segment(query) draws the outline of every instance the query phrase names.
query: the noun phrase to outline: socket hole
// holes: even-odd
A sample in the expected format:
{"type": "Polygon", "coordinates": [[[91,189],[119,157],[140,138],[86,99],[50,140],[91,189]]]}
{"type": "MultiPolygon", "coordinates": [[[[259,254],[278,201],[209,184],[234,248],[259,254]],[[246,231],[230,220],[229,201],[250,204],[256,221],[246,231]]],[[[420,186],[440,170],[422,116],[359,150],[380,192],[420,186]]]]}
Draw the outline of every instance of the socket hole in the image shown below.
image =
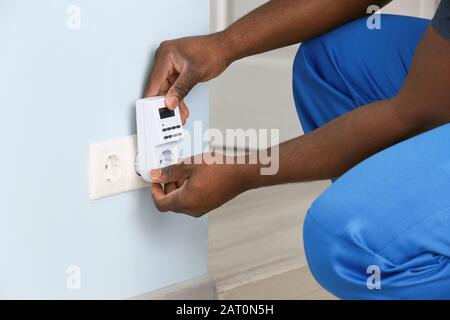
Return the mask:
{"type": "Polygon", "coordinates": [[[161,154],[160,164],[167,165],[172,164],[172,151],[170,150],[166,150],[161,154]]]}
{"type": "Polygon", "coordinates": [[[119,157],[115,155],[111,155],[106,159],[104,168],[105,170],[105,179],[108,184],[113,184],[117,182],[120,178],[120,161],[119,157]]]}

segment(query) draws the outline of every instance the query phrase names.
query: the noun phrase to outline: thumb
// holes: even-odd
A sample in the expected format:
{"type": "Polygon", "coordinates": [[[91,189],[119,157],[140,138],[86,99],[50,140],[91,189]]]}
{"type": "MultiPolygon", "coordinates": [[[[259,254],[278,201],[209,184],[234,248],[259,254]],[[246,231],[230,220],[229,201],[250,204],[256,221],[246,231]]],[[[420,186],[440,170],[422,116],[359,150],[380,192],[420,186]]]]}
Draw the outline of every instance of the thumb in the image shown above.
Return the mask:
{"type": "Polygon", "coordinates": [[[178,164],[158,169],[152,170],[150,175],[153,182],[160,183],[165,183],[174,182],[187,179],[190,175],[190,167],[185,164],[178,164]]]}
{"type": "Polygon", "coordinates": [[[192,72],[185,68],[181,73],[177,79],[170,88],[167,93],[165,103],[167,107],[174,110],[187,95],[197,83],[197,82],[193,76],[193,72],[192,72]]]}

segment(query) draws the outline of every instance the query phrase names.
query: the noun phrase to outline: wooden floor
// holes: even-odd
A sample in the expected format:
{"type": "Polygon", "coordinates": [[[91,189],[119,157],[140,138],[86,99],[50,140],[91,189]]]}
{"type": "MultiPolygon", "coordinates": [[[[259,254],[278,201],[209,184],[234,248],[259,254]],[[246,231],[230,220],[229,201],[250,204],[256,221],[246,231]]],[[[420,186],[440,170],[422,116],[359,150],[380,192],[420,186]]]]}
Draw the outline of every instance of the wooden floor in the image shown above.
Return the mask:
{"type": "Polygon", "coordinates": [[[134,298],[135,299],[179,299],[183,300],[226,299],[232,300],[249,299],[334,299],[336,298],[321,288],[313,278],[307,266],[302,243],[302,226],[307,210],[320,193],[328,187],[329,182],[317,182],[313,183],[289,185],[255,190],[242,195],[209,215],[209,275],[193,279],[134,298]]]}
{"type": "Polygon", "coordinates": [[[271,276],[268,278],[249,283],[223,292],[218,295],[218,299],[229,300],[260,300],[264,299],[273,300],[331,300],[336,298],[320,287],[311,275],[307,266],[303,266],[290,271],[284,272],[280,274],[271,276]]]}
{"type": "Polygon", "coordinates": [[[324,190],[328,187],[329,182],[317,182],[273,187],[256,190],[244,194],[209,215],[209,273],[215,281],[219,299],[328,299],[333,297],[320,288],[311,275],[306,265],[302,242],[302,224],[307,211],[313,201],[324,190]]]}

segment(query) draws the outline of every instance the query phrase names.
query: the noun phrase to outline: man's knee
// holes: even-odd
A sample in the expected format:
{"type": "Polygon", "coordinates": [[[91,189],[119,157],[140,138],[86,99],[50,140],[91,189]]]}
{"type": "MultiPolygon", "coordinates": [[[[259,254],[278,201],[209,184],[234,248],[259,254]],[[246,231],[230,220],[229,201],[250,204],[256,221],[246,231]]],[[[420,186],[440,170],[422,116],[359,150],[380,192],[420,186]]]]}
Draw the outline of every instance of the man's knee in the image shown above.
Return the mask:
{"type": "Polygon", "coordinates": [[[357,97],[355,98],[353,91],[348,88],[349,79],[353,77],[350,70],[355,68],[348,61],[358,60],[356,56],[360,54],[359,50],[350,42],[355,38],[350,34],[358,32],[360,22],[357,21],[309,40],[301,44],[294,61],[293,68],[293,92],[297,111],[305,133],[312,131],[361,104],[357,97]]]}
{"type": "Polygon", "coordinates": [[[347,92],[347,88],[340,77],[342,73],[346,74],[347,69],[354,69],[353,63],[360,60],[362,56],[366,55],[364,48],[373,46],[364,45],[355,46],[355,41],[366,44],[369,40],[364,40],[368,37],[364,19],[360,19],[351,22],[307,41],[301,44],[294,61],[294,76],[293,78],[294,86],[303,84],[308,80],[308,74],[313,73],[316,80],[323,81],[329,84],[342,92],[347,92]]]}
{"type": "Polygon", "coordinates": [[[417,46],[430,21],[423,19],[391,15],[382,15],[383,29],[379,30],[371,30],[367,28],[366,18],[355,20],[305,42],[301,45],[294,61],[294,88],[304,88],[304,94],[308,93],[307,89],[315,89],[314,86],[325,84],[340,93],[352,99],[355,105],[367,104],[373,101],[393,97],[402,85],[408,70],[405,66],[410,66],[412,56],[404,53],[406,47],[413,52],[417,46]],[[367,86],[367,82],[377,80],[371,86],[367,86]],[[386,85],[386,78],[391,79],[390,85],[386,85]],[[371,77],[367,77],[367,70],[370,70],[371,77]],[[399,40],[404,42],[399,46],[399,40]]]}
{"type": "MultiPolygon", "coordinates": [[[[320,285],[341,299],[450,299],[450,261],[443,247],[447,240],[446,232],[448,228],[443,221],[448,221],[450,209],[430,214],[428,219],[418,219],[407,227],[396,222],[403,212],[397,212],[404,207],[391,206],[390,199],[396,204],[398,200],[389,196],[389,187],[382,185],[387,196],[383,199],[378,196],[373,202],[374,195],[362,188],[356,177],[362,172],[353,170],[345,175],[325,192],[314,202],[305,219],[303,233],[305,252],[310,270],[320,285]],[[417,239],[417,234],[427,234],[435,233],[433,237],[417,239]]],[[[373,183],[366,181],[368,188],[374,188],[373,183]]]]}
{"type": "MultiPolygon", "coordinates": [[[[308,133],[316,129],[322,125],[322,120],[316,111],[320,110],[320,104],[317,98],[322,90],[321,86],[323,82],[320,78],[317,63],[312,60],[310,56],[316,56],[320,49],[316,42],[320,39],[316,39],[301,44],[301,45],[295,57],[293,65],[293,79],[292,77],[293,92],[297,113],[305,133],[308,133]]],[[[321,63],[326,63],[323,59],[321,63]]]]}
{"type": "Polygon", "coordinates": [[[358,214],[356,206],[341,205],[340,201],[334,201],[329,197],[320,197],[313,205],[309,211],[304,223],[304,232],[303,230],[305,252],[310,270],[321,286],[338,297],[345,299],[370,299],[385,298],[390,296],[378,295],[377,289],[381,282],[381,270],[385,268],[385,262],[383,258],[372,251],[366,237],[365,229],[370,228],[358,214]]]}
{"type": "Polygon", "coordinates": [[[340,254],[345,248],[345,244],[334,237],[332,230],[328,230],[325,226],[321,224],[320,217],[325,213],[331,215],[336,215],[335,209],[331,204],[325,208],[322,204],[320,207],[314,206],[309,210],[304,222],[303,233],[305,252],[309,268],[314,277],[320,285],[328,291],[341,298],[347,298],[341,292],[341,288],[347,285],[345,275],[345,267],[341,263],[340,254]]]}

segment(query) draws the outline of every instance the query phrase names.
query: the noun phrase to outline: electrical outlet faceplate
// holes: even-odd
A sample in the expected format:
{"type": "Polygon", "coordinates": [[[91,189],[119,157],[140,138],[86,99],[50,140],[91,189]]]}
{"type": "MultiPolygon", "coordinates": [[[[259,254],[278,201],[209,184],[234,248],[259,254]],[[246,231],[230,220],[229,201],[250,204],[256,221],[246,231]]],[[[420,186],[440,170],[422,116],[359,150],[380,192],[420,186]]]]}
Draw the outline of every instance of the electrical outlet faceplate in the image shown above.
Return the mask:
{"type": "Polygon", "coordinates": [[[150,184],[145,181],[136,173],[135,166],[135,162],[137,151],[137,143],[136,134],[128,137],[91,144],[89,147],[89,196],[91,200],[94,200],[142,188],[148,187],[150,184]]]}

